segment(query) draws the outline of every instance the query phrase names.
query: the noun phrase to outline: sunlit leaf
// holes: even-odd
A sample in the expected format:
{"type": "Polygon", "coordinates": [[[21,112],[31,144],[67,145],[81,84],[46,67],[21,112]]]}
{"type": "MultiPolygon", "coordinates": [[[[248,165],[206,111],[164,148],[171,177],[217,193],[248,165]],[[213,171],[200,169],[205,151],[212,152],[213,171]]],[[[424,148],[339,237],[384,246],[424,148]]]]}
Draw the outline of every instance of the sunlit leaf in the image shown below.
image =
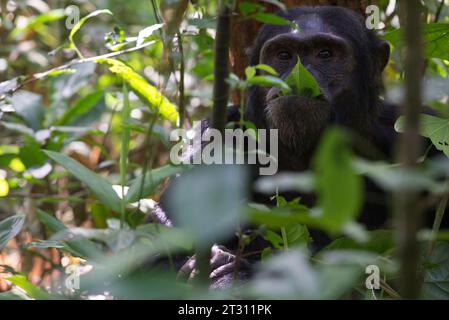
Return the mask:
{"type": "Polygon", "coordinates": [[[0,177],[0,198],[2,197],[6,197],[9,193],[9,185],[6,179],[0,177]]]}
{"type": "Polygon", "coordinates": [[[34,299],[39,300],[47,300],[51,299],[50,295],[38,287],[29,282],[25,275],[21,275],[17,274],[10,277],[8,277],[5,279],[11,282],[18,287],[25,291],[27,295],[34,299]]]}
{"type": "Polygon", "coordinates": [[[160,29],[165,25],[162,23],[158,24],[156,24],[145,28],[140,31],[137,38],[137,42],[136,45],[139,46],[143,44],[145,42],[146,38],[150,37],[155,31],[160,29]]]}
{"type": "Polygon", "coordinates": [[[146,80],[132,69],[120,61],[113,59],[106,59],[102,58],[95,61],[109,66],[109,70],[119,76],[128,83],[133,92],[157,114],[164,120],[168,120],[175,124],[176,124],[179,116],[175,106],[153,86],[149,84],[146,80]]]}
{"type": "Polygon", "coordinates": [[[47,23],[59,20],[65,18],[67,14],[66,14],[64,9],[54,9],[36,16],[28,20],[26,24],[20,27],[14,28],[9,36],[13,38],[18,36],[29,30],[36,29],[40,26],[47,23]]]}

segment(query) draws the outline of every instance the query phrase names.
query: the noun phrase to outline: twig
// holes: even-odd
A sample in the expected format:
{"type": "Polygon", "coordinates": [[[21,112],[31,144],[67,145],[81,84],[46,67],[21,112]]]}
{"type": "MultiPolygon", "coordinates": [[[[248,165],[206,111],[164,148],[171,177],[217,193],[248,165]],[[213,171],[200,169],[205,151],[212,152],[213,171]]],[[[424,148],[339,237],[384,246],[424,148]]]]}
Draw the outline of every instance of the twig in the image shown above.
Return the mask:
{"type": "Polygon", "coordinates": [[[179,99],[178,104],[179,106],[180,124],[179,126],[182,128],[184,124],[185,118],[185,90],[184,86],[185,74],[184,49],[183,51],[182,35],[180,31],[177,32],[178,44],[178,48],[180,55],[180,70],[179,91],[179,99]]]}
{"type": "MultiPolygon", "coordinates": [[[[437,237],[445,212],[449,199],[449,194],[446,194],[441,200],[439,204],[435,215],[434,222],[432,229],[427,252],[427,256],[430,256],[434,248],[437,237]]],[[[446,180],[446,188],[449,184],[449,180],[446,180]]]]}
{"type": "Polygon", "coordinates": [[[441,0],[437,10],[436,15],[435,13],[434,23],[437,23],[438,22],[442,12],[443,7],[444,9],[445,0],[441,0]]]}
{"type": "Polygon", "coordinates": [[[44,72],[34,74],[30,76],[25,80],[21,83],[12,89],[7,92],[6,94],[0,95],[0,101],[5,99],[8,94],[13,94],[25,86],[38,80],[44,79],[52,73],[58,71],[64,70],[76,65],[83,63],[90,62],[100,59],[109,58],[121,55],[127,53],[131,52],[136,51],[154,44],[157,40],[153,40],[138,46],[115,52],[113,52],[98,56],[81,59],[72,60],[72,61],[68,63],[51,69],[44,72]]]}

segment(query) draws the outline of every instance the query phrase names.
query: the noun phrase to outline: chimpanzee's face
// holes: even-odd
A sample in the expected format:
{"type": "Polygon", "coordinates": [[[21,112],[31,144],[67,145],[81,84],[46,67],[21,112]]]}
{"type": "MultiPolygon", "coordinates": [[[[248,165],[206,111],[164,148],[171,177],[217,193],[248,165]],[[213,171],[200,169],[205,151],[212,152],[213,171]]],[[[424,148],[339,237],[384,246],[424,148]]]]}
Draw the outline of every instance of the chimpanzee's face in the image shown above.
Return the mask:
{"type": "Polygon", "coordinates": [[[348,40],[338,35],[315,14],[305,14],[297,17],[294,21],[299,27],[276,35],[265,42],[261,49],[259,59],[260,63],[271,65],[283,79],[290,73],[295,66],[299,57],[302,63],[316,79],[322,93],[319,98],[313,98],[295,95],[279,96],[277,88],[261,88],[265,97],[265,109],[267,121],[272,128],[279,129],[280,139],[297,152],[307,152],[309,147],[313,145],[321,132],[330,121],[332,102],[340,96],[350,94],[353,77],[355,59],[353,50],[348,40]]]}
{"type": "Polygon", "coordinates": [[[294,29],[287,32],[276,35],[265,43],[262,48],[259,59],[261,63],[272,66],[284,79],[291,72],[297,62],[297,57],[299,56],[303,65],[308,69],[317,80],[325,99],[330,101],[332,97],[339,94],[339,91],[345,90],[345,80],[351,79],[355,60],[351,46],[347,40],[336,34],[321,20],[319,16],[309,14],[300,16],[294,21],[299,27],[299,29],[294,29]]]}

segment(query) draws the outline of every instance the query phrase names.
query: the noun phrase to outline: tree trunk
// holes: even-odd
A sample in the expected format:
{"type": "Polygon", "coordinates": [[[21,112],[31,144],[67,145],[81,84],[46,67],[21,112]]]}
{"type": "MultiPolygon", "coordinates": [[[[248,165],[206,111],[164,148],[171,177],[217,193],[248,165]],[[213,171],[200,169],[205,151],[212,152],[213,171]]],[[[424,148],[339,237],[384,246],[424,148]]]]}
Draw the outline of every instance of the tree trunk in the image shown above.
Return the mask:
{"type": "MultiPolygon", "coordinates": [[[[419,120],[422,103],[422,70],[424,70],[424,56],[423,49],[422,28],[420,23],[421,17],[420,0],[408,0],[401,4],[401,24],[405,29],[405,43],[406,47],[405,66],[405,99],[401,110],[405,116],[405,131],[399,142],[397,160],[408,168],[413,169],[417,168],[418,159],[421,153],[421,139],[419,135],[419,120]]],[[[401,269],[399,278],[400,282],[401,296],[406,299],[419,299],[421,287],[420,260],[420,248],[417,236],[421,224],[423,209],[423,199],[419,192],[403,191],[395,194],[395,214],[397,230],[397,246],[401,269]]]]}

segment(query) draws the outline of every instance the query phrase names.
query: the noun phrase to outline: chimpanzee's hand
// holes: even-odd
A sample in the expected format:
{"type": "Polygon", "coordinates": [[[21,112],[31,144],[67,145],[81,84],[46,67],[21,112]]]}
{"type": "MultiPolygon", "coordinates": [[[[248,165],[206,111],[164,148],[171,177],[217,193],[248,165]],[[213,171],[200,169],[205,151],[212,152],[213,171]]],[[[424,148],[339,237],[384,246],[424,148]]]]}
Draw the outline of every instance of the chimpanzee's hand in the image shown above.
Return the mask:
{"type": "MultiPolygon", "coordinates": [[[[240,258],[237,266],[236,265],[236,256],[223,246],[219,245],[214,245],[211,249],[211,258],[210,262],[212,271],[210,275],[211,285],[209,286],[213,289],[218,289],[229,288],[234,281],[240,282],[246,280],[249,275],[248,271],[249,267],[249,263],[244,259],[240,258]],[[238,272],[235,272],[235,267],[238,267],[238,272]]],[[[196,266],[196,259],[193,255],[181,268],[178,273],[178,278],[185,279],[188,281],[192,281],[198,273],[196,266]]]]}

